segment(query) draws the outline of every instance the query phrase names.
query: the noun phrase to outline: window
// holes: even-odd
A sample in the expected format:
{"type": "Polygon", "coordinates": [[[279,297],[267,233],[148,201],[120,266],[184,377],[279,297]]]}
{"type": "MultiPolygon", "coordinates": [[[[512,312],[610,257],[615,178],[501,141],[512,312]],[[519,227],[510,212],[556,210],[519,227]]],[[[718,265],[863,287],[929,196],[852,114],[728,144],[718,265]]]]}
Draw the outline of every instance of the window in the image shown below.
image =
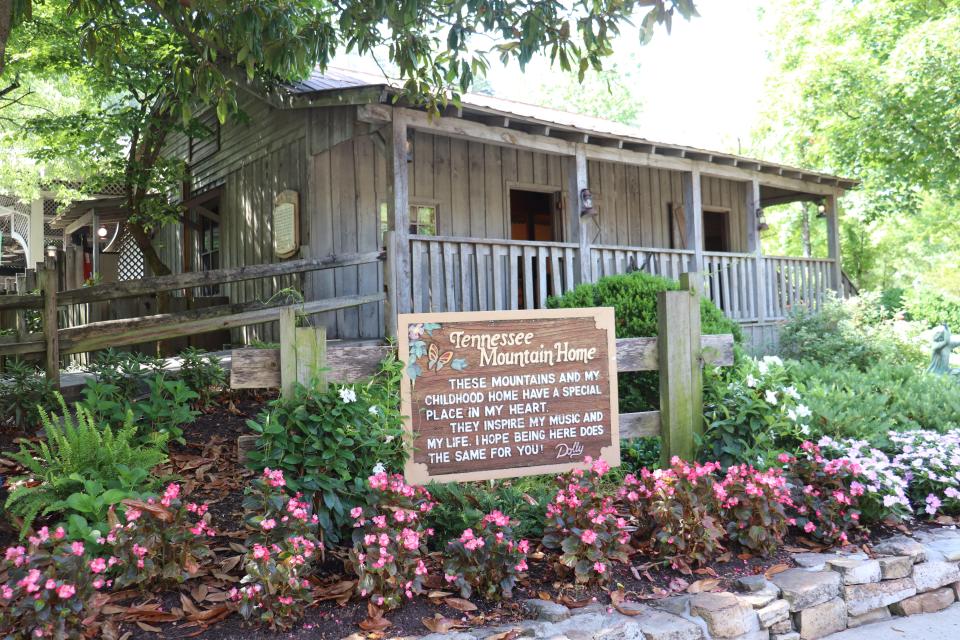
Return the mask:
{"type": "MultiPolygon", "coordinates": [[[[219,223],[204,215],[198,215],[198,266],[201,271],[220,269],[220,227],[219,223]]],[[[201,296],[212,296],[221,294],[219,285],[201,287],[201,296]]]]}
{"type": "MultiPolygon", "coordinates": [[[[411,204],[409,211],[409,235],[433,236],[437,234],[437,207],[433,204],[411,204]]],[[[380,203],[380,226],[382,238],[389,230],[388,203],[380,203]]]]}

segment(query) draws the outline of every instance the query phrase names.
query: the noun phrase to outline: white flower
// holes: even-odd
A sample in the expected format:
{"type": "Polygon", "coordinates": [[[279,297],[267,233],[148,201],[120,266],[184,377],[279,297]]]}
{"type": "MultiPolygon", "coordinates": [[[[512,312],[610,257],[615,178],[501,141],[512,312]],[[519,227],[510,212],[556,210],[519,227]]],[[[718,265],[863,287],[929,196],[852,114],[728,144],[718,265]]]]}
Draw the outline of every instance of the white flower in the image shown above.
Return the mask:
{"type": "Polygon", "coordinates": [[[339,390],[339,395],[341,399],[344,403],[351,403],[357,401],[357,396],[355,390],[352,388],[344,387],[339,390]]]}
{"type": "Polygon", "coordinates": [[[373,466],[372,472],[374,475],[378,474],[385,473],[386,470],[382,462],[377,462],[374,467],[373,466]]]}
{"type": "Polygon", "coordinates": [[[384,439],[385,443],[389,443],[393,441],[394,440],[394,436],[392,435],[387,435],[384,439]]]}
{"type": "Polygon", "coordinates": [[[773,365],[782,366],[783,364],[782,360],[776,356],[764,356],[762,362],[768,365],[773,365]]]}
{"type": "Polygon", "coordinates": [[[368,411],[371,415],[375,416],[379,416],[379,410],[377,406],[373,405],[369,407],[368,411]]]}
{"type": "Polygon", "coordinates": [[[811,410],[805,405],[799,404],[796,409],[797,416],[802,417],[808,417],[812,415],[811,410]]]}
{"type": "Polygon", "coordinates": [[[754,378],[752,374],[748,374],[745,381],[746,385],[751,388],[755,388],[757,386],[758,382],[756,378],[754,378]]]}
{"type": "Polygon", "coordinates": [[[799,394],[797,390],[794,386],[790,386],[783,389],[784,394],[791,397],[795,399],[799,399],[799,394]]]}
{"type": "Polygon", "coordinates": [[[809,425],[801,425],[800,430],[803,435],[809,435],[810,431],[810,429],[809,425]]]}
{"type": "Polygon", "coordinates": [[[766,375],[769,369],[768,364],[764,361],[762,361],[758,363],[758,369],[761,375],[766,375]]]}
{"type": "Polygon", "coordinates": [[[791,421],[796,422],[797,420],[797,413],[794,409],[790,408],[787,412],[787,416],[791,421]]]}
{"type": "Polygon", "coordinates": [[[777,405],[777,395],[775,391],[771,390],[767,390],[765,393],[765,399],[769,404],[773,405],[777,405]]]}

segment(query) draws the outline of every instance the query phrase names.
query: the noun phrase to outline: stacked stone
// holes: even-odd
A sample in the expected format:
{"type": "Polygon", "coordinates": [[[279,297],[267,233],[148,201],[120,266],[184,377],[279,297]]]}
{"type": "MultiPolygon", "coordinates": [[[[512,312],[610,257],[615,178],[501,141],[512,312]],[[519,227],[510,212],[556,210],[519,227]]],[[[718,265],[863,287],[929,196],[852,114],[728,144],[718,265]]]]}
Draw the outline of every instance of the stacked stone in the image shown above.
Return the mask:
{"type": "Polygon", "coordinates": [[[724,592],[677,596],[647,603],[624,603],[618,612],[606,605],[596,604],[577,609],[542,600],[529,600],[524,603],[532,619],[504,627],[468,630],[449,634],[432,634],[428,640],[479,640],[513,630],[517,637],[572,640],[816,640],[839,631],[898,616],[937,612],[960,600],[960,532],[947,529],[919,534],[916,539],[898,535],[875,545],[873,559],[864,554],[829,554],[803,553],[792,556],[798,567],[777,574],[768,579],[761,575],[743,577],[735,580],[736,593],[724,592]]]}

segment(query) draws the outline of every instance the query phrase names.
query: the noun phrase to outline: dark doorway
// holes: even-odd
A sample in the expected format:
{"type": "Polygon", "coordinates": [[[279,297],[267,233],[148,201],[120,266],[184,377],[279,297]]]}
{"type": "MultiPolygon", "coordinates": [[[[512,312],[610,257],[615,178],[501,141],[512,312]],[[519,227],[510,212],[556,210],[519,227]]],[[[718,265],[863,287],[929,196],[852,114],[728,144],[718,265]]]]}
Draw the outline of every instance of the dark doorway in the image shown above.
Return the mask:
{"type": "Polygon", "coordinates": [[[729,211],[707,210],[703,210],[703,216],[704,238],[704,251],[711,252],[730,252],[729,224],[729,211]]]}
{"type": "MultiPolygon", "coordinates": [[[[510,196],[511,239],[530,242],[552,242],[560,239],[555,224],[555,198],[554,193],[511,189],[510,196]]],[[[544,283],[540,280],[545,278],[547,290],[553,291],[550,261],[546,261],[546,268],[542,274],[539,261],[525,251],[517,257],[517,266],[518,305],[520,309],[537,307],[537,292],[544,283]]]]}
{"type": "Polygon", "coordinates": [[[510,200],[511,238],[515,240],[530,241],[553,241],[558,240],[555,227],[555,216],[554,195],[548,192],[528,191],[516,189],[510,189],[510,200]]]}

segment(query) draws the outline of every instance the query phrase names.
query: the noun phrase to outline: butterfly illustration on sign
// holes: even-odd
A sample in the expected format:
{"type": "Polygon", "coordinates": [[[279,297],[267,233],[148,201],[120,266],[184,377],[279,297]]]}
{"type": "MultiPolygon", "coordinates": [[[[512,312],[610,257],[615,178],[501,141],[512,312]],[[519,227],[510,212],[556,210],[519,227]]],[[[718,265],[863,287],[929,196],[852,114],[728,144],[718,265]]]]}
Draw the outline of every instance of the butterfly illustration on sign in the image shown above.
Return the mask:
{"type": "Polygon", "coordinates": [[[426,371],[437,373],[447,366],[454,370],[461,371],[465,369],[467,364],[465,358],[454,358],[453,350],[443,350],[432,340],[434,332],[442,328],[440,323],[413,323],[408,326],[409,344],[409,351],[406,371],[413,384],[416,379],[424,374],[423,366],[419,361],[425,357],[426,371]]]}

